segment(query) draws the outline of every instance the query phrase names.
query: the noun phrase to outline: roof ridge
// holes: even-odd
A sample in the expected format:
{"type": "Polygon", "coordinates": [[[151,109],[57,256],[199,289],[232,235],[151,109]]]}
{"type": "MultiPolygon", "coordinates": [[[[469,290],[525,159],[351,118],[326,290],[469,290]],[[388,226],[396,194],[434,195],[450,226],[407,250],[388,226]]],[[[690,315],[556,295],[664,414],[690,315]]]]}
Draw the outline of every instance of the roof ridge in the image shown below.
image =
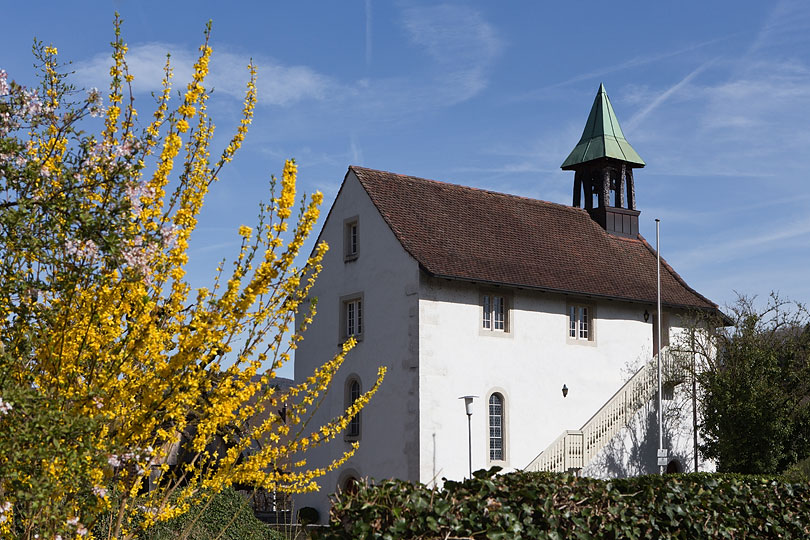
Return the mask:
{"type": "Polygon", "coordinates": [[[492,195],[515,199],[520,199],[532,203],[538,203],[576,212],[586,212],[585,209],[526,196],[496,191],[488,189],[464,185],[450,182],[403,174],[360,166],[350,165],[349,168],[354,170],[358,169],[375,173],[380,173],[409,179],[458,188],[463,190],[487,193],[492,195]]]}

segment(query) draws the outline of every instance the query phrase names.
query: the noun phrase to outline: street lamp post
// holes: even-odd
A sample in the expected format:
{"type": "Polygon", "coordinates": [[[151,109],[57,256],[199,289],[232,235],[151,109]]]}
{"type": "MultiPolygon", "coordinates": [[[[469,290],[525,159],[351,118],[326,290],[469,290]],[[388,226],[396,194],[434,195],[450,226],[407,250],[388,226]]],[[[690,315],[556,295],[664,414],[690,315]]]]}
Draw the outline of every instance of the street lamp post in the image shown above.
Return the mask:
{"type": "Polygon", "coordinates": [[[471,432],[471,427],[472,405],[474,399],[478,397],[474,395],[468,395],[458,398],[464,400],[465,406],[465,410],[467,415],[468,421],[468,452],[469,474],[469,478],[472,478],[472,455],[471,432]]]}

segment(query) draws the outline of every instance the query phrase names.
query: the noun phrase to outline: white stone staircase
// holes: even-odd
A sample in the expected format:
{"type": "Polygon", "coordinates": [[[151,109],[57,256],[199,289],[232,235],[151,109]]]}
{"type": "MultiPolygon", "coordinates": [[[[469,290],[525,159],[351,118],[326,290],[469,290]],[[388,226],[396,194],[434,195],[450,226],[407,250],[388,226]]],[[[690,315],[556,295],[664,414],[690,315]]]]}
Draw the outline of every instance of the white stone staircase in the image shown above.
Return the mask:
{"type": "MultiPolygon", "coordinates": [[[[655,397],[657,388],[657,359],[655,356],[652,361],[644,365],[578,430],[566,430],[523,470],[530,471],[576,472],[585,467],[610,440],[625,426],[641,407],[655,397]]],[[[675,355],[670,354],[669,348],[663,348],[662,353],[662,380],[675,384],[680,377],[675,355]]]]}

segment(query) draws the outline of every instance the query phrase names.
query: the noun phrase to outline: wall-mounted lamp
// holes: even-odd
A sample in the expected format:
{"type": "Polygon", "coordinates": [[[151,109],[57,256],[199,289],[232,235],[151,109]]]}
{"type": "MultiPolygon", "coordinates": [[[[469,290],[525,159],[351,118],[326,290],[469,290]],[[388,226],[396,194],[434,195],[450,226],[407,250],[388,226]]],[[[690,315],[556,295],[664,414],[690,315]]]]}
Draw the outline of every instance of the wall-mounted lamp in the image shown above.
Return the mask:
{"type": "Polygon", "coordinates": [[[562,388],[562,394],[564,398],[567,397],[568,393],[568,387],[564,384],[562,388]]]}
{"type": "Polygon", "coordinates": [[[646,309],[643,315],[645,323],[646,322],[650,321],[649,320],[650,315],[648,311],[646,309]]]}

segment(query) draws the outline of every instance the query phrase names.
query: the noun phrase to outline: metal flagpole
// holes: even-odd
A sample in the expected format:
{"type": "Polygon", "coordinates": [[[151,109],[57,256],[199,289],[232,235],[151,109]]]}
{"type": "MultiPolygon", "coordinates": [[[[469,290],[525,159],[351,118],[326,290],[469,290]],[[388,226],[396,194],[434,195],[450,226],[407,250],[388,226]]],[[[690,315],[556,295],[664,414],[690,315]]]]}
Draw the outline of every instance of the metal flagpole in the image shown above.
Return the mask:
{"type": "Polygon", "coordinates": [[[658,421],[658,461],[660,474],[664,474],[664,466],[662,463],[662,458],[666,461],[666,451],[663,447],[662,403],[661,359],[662,355],[662,334],[661,330],[662,320],[661,295],[661,277],[660,246],[660,219],[656,219],[656,245],[657,267],[657,341],[658,345],[657,358],[657,369],[658,409],[657,413],[658,421]]]}
{"type": "Polygon", "coordinates": [[[691,341],[692,343],[692,396],[693,420],[693,443],[694,465],[694,472],[698,472],[699,466],[698,446],[697,415],[697,399],[696,394],[697,390],[696,375],[696,367],[695,338],[693,333],[691,341]]]}

